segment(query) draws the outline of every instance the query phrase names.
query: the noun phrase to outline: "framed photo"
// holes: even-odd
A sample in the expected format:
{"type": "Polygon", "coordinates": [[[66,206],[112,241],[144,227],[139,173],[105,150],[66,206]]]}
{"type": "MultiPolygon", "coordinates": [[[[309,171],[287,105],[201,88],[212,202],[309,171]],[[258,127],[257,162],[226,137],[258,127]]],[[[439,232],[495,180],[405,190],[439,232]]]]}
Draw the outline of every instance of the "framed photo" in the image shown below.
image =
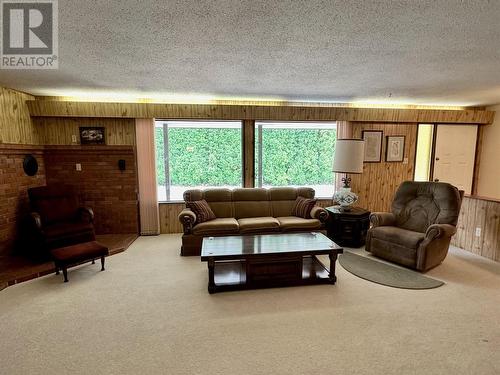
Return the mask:
{"type": "Polygon", "coordinates": [[[403,162],[404,158],[405,136],[387,136],[386,149],[386,162],[403,162]]]}
{"type": "Polygon", "coordinates": [[[377,131],[362,131],[362,138],[365,142],[364,153],[364,162],[381,162],[381,158],[383,137],[383,131],[377,131]]]}
{"type": "Polygon", "coordinates": [[[90,145],[94,145],[105,144],[105,127],[79,127],[80,137],[80,143],[83,145],[87,144],[90,145]]]}

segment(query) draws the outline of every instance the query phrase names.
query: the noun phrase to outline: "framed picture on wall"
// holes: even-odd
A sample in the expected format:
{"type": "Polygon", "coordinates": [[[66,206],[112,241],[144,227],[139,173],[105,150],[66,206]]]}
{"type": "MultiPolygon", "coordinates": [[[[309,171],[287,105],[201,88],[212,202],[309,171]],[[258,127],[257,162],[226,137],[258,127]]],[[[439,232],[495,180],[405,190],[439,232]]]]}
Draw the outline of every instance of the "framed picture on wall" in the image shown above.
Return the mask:
{"type": "Polygon", "coordinates": [[[79,127],[80,137],[80,143],[83,145],[87,144],[88,145],[94,145],[105,144],[105,127],[79,127]]]}
{"type": "Polygon", "coordinates": [[[405,136],[387,136],[386,149],[386,162],[403,162],[404,158],[405,136]]]}
{"type": "Polygon", "coordinates": [[[383,137],[383,131],[375,130],[377,131],[365,130],[362,133],[362,138],[365,142],[364,153],[364,162],[381,162],[382,145],[383,137]]]}

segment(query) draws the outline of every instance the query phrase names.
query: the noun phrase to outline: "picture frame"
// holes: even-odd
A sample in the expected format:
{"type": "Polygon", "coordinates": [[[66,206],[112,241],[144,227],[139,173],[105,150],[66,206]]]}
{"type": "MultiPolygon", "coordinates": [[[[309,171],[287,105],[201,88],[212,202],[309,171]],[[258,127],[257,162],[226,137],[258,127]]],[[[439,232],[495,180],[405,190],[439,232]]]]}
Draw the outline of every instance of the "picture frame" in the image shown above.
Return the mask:
{"type": "Polygon", "coordinates": [[[79,127],[80,139],[80,143],[83,145],[101,145],[105,144],[105,127],[79,127]]]}
{"type": "Polygon", "coordinates": [[[383,131],[379,130],[362,130],[362,138],[365,142],[364,162],[368,163],[372,163],[381,162],[382,149],[383,141],[383,131]]]}
{"type": "Polygon", "coordinates": [[[385,155],[386,162],[403,162],[404,158],[405,142],[405,136],[401,135],[396,136],[387,136],[386,139],[386,157],[385,155]]]}

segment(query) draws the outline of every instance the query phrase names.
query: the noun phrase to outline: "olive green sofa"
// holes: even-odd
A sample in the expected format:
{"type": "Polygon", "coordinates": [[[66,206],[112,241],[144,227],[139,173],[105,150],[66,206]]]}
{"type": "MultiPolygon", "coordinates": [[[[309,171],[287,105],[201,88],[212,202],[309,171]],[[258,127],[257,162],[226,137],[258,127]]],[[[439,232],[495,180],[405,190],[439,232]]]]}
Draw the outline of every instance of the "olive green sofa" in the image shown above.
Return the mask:
{"type": "Polygon", "coordinates": [[[184,202],[206,200],[217,218],[206,222],[198,223],[195,213],[187,208],[182,211],[178,217],[183,226],[184,233],[182,239],[181,255],[185,256],[194,255],[200,255],[203,237],[214,236],[292,232],[314,231],[322,229],[329,213],[322,207],[314,206],[311,211],[310,218],[303,218],[292,215],[292,209],[297,197],[314,198],[315,191],[310,188],[277,187],[268,189],[260,188],[240,188],[232,190],[220,188],[203,190],[195,189],[185,191],[184,196],[184,202]]]}

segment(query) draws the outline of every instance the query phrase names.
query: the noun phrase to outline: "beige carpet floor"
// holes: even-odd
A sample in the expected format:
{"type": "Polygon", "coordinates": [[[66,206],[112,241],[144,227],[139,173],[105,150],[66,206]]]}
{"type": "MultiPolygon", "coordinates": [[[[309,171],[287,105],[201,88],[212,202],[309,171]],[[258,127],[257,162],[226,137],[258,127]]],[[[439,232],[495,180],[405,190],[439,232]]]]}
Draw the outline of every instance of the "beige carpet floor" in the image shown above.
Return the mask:
{"type": "Polygon", "coordinates": [[[24,374],[263,374],[500,374],[500,265],[454,248],[442,265],[427,274],[432,277],[445,281],[446,285],[432,290],[402,290],[375,284],[356,277],[339,267],[337,284],[234,292],[209,295],[206,289],[207,275],[206,266],[198,257],[183,258],[179,257],[180,235],[164,235],[157,237],[141,237],[125,252],[108,258],[106,272],[99,272],[99,265],[86,264],[69,272],[69,284],[63,284],[60,276],[51,275],[7,288],[0,292],[0,374],[24,374]]]}

